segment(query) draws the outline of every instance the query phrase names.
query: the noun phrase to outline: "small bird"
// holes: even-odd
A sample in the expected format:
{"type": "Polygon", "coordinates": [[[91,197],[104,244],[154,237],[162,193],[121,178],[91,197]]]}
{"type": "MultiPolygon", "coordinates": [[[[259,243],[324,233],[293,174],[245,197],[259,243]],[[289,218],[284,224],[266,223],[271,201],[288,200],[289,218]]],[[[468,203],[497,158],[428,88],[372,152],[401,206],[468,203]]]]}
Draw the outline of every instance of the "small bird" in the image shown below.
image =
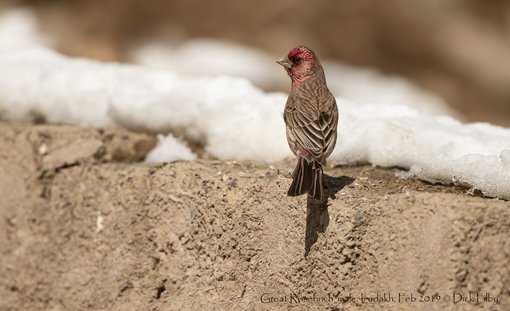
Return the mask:
{"type": "Polygon", "coordinates": [[[327,87],[324,71],[315,53],[310,49],[304,46],[296,46],[287,55],[276,62],[284,67],[291,79],[291,88],[284,112],[284,119],[286,126],[286,136],[290,148],[297,157],[298,161],[292,176],[293,180],[288,191],[288,196],[296,196],[308,193],[309,196],[321,201],[324,199],[323,180],[323,167],[326,163],[326,159],[332,152],[335,146],[337,138],[338,108],[334,97],[327,87]]]}

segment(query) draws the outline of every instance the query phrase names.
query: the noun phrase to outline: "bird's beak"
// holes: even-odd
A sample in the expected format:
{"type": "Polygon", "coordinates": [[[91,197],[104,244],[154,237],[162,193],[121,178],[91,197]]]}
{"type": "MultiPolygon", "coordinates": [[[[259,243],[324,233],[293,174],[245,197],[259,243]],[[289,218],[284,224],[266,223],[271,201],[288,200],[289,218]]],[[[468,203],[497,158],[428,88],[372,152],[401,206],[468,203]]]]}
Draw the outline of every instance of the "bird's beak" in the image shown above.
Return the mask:
{"type": "Polygon", "coordinates": [[[284,57],[275,62],[277,63],[284,67],[284,68],[289,69],[291,68],[292,64],[288,57],[284,57]]]}

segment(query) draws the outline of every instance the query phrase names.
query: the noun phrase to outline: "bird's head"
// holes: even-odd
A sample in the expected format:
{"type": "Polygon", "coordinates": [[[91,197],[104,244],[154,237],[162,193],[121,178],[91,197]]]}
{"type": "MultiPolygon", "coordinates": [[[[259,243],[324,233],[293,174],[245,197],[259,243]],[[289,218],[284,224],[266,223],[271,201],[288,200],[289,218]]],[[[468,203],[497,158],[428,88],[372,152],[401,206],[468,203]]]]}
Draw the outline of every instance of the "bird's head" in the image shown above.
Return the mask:
{"type": "Polygon", "coordinates": [[[323,73],[323,71],[319,61],[314,52],[310,49],[304,46],[297,46],[292,49],[286,56],[277,61],[277,63],[283,66],[287,72],[291,79],[293,84],[299,83],[304,81],[310,77],[317,73],[323,73]]]}

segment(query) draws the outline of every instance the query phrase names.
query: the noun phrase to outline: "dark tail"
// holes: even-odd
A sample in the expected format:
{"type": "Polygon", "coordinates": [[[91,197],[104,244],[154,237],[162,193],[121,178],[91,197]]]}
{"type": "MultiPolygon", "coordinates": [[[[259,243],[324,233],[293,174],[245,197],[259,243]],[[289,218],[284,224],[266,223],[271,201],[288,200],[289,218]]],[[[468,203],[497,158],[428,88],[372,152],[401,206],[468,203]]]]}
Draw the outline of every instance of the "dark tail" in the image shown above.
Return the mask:
{"type": "Polygon", "coordinates": [[[318,200],[322,201],[324,196],[323,191],[323,173],[322,166],[316,162],[309,163],[303,158],[299,158],[299,159],[293,174],[293,180],[291,185],[288,191],[288,196],[298,196],[307,193],[312,197],[318,200]]]}

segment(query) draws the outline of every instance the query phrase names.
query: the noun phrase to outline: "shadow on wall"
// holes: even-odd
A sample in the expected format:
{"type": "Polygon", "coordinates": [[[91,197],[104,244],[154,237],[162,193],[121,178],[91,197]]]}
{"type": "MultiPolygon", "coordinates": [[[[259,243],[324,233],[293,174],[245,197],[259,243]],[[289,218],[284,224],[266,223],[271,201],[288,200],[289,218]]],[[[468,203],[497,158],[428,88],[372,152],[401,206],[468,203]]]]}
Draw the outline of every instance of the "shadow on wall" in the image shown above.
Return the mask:
{"type": "Polygon", "coordinates": [[[328,203],[329,199],[336,199],[336,193],[337,193],[346,186],[352,183],[355,179],[351,177],[345,176],[334,177],[324,174],[324,183],[326,198],[323,202],[319,201],[310,197],[307,198],[307,215],[306,224],[305,247],[305,251],[304,256],[307,257],[312,246],[314,245],[318,238],[318,233],[324,233],[329,225],[329,220],[328,203]]]}

